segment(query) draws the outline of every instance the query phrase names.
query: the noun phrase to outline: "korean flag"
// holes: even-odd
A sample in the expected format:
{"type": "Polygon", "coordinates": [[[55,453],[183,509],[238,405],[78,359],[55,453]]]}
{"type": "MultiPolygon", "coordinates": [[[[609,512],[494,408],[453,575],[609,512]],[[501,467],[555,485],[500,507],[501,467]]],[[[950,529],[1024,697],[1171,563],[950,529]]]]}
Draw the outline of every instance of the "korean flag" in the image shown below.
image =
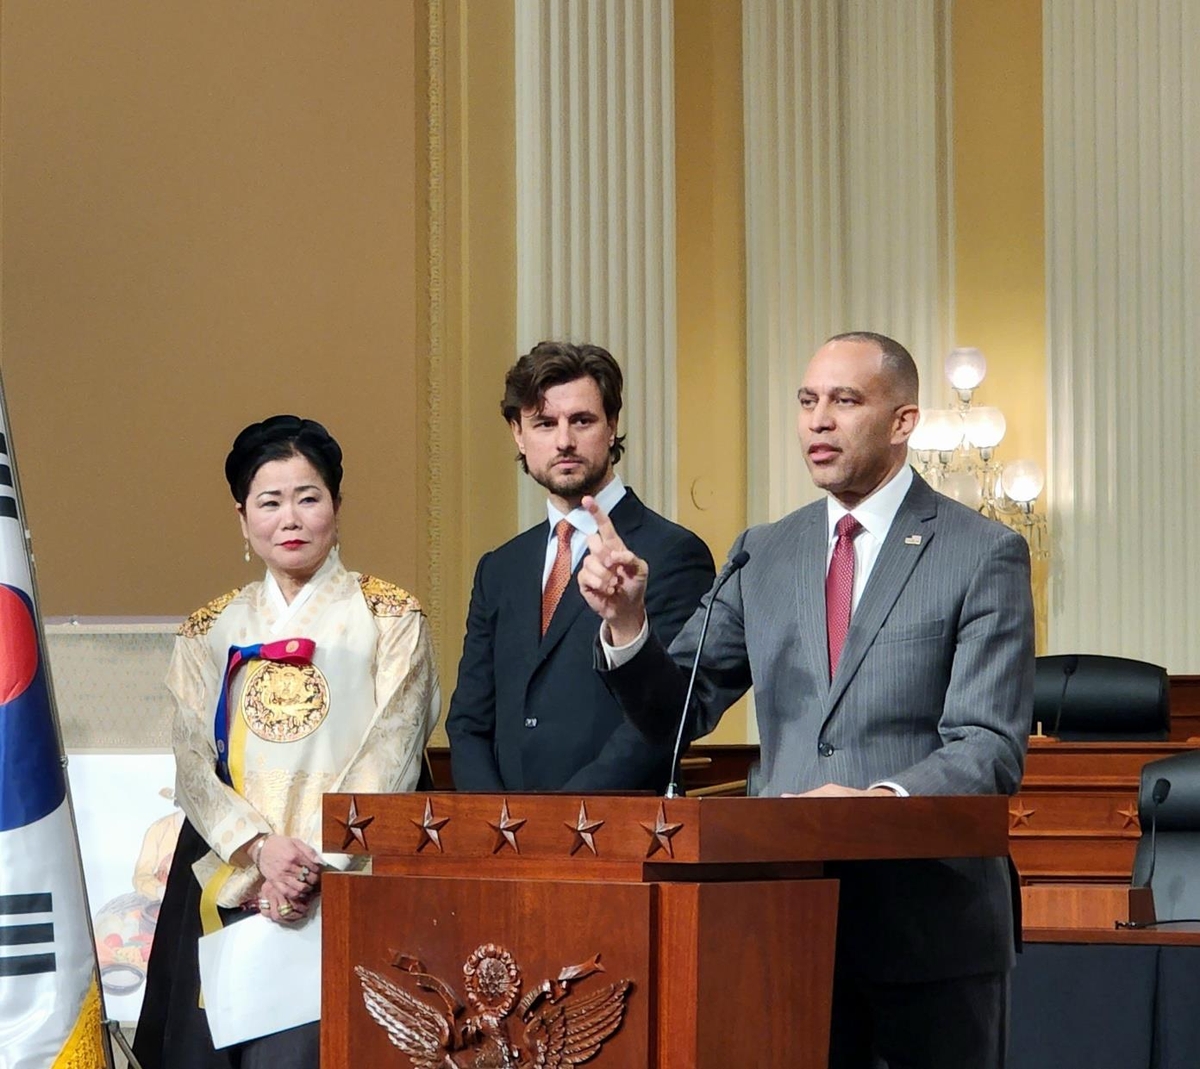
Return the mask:
{"type": "Polygon", "coordinates": [[[21,515],[0,383],[0,1069],[100,1069],[107,1064],[101,1022],[101,1005],[79,854],[37,622],[24,522],[21,515]]]}

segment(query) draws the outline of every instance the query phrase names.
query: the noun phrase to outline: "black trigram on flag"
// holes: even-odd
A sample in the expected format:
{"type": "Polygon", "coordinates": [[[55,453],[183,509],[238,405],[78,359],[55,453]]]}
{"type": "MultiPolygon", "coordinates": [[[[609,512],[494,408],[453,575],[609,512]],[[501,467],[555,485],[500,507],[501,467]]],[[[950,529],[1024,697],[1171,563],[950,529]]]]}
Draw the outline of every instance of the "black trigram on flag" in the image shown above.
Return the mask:
{"type": "Polygon", "coordinates": [[[43,919],[52,913],[52,895],[48,893],[30,894],[0,895],[0,977],[22,976],[55,972],[56,960],[52,949],[54,940],[53,922],[43,919]]]}
{"type": "Polygon", "coordinates": [[[18,514],[11,469],[8,462],[7,445],[4,434],[0,431],[0,517],[6,517],[16,519],[18,514]]]}

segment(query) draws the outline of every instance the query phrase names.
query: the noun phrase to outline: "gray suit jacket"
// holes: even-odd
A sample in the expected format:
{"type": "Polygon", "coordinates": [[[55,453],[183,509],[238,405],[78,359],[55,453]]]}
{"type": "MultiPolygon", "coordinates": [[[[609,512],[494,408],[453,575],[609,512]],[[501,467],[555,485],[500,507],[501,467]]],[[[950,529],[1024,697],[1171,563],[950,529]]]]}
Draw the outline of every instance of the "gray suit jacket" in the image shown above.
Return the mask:
{"type": "MultiPolygon", "coordinates": [[[[824,593],[828,538],[827,505],[822,501],[740,535],[730,555],[746,549],[750,560],[718,594],[690,712],[694,736],[710,732],[726,708],[752,686],[760,735],[764,795],[800,792],[831,782],[862,788],[886,779],[914,794],[1014,794],[1020,782],[1032,705],[1034,630],[1027,545],[1020,536],[931,490],[916,476],[881,549],[850,626],[836,675],[828,678],[824,593]]],[[[839,935],[843,965],[883,980],[924,980],[994,971],[1011,965],[1014,942],[1012,896],[1006,863],[999,858],[841,865],[843,917],[839,935]]],[[[654,641],[606,678],[635,723],[652,739],[672,735],[699,633],[702,609],[688,622],[668,651],[654,641]]]]}

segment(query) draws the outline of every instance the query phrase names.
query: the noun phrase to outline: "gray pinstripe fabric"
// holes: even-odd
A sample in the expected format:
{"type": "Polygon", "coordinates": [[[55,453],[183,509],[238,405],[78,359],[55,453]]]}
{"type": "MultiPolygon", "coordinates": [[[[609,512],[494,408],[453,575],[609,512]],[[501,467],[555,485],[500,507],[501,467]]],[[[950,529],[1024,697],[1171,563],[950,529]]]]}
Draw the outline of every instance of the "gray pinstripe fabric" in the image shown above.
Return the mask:
{"type": "MultiPolygon", "coordinates": [[[[731,552],[748,551],[751,560],[723,589],[714,610],[697,689],[697,735],[709,732],[727,707],[753,682],[763,756],[764,794],[803,791],[830,781],[860,788],[886,777],[914,794],[1013,793],[1019,783],[1032,706],[1033,630],[1027,547],[1019,535],[935,493],[916,478],[892,525],[851,622],[836,676],[828,681],[824,596],[827,527],[825,502],[817,502],[777,522],[745,531],[731,552]],[[820,755],[821,743],[834,747],[830,757],[820,755]]],[[[698,615],[681,631],[670,652],[679,663],[690,664],[699,627],[698,615]]]]}
{"type": "MultiPolygon", "coordinates": [[[[742,534],[730,554],[746,549],[750,561],[719,593],[692,702],[697,736],[709,732],[732,702],[753,685],[761,743],[763,794],[799,792],[832,782],[859,788],[886,778],[914,794],[1014,793],[1020,782],[1032,705],[1034,633],[1027,545],[1019,535],[936,493],[916,476],[888,534],[854,614],[835,677],[828,680],[824,594],[828,526],[824,501],[742,534]]],[[[843,887],[843,899],[872,915],[846,938],[862,940],[864,961],[879,979],[928,979],[1005,968],[1012,955],[1012,908],[1005,863],[978,859],[855,867],[843,887]]],[[[606,674],[630,716],[650,736],[670,732],[682,699],[683,673],[669,665],[662,647],[650,642],[629,664],[606,674]]],[[[672,644],[670,659],[690,667],[700,626],[699,610],[672,644]]]]}

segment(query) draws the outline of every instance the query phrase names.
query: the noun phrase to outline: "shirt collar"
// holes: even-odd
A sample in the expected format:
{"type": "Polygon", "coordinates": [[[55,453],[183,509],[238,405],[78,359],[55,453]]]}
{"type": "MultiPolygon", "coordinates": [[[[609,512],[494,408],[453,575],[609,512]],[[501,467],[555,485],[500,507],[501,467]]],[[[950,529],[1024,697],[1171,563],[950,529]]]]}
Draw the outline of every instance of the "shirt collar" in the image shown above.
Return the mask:
{"type": "Polygon", "coordinates": [[[835,537],[836,523],[850,512],[862,526],[878,543],[882,544],[912,484],[913,474],[911,467],[906,463],[891,479],[852,509],[847,509],[831,495],[827,496],[828,535],[831,540],[835,537]]]}
{"type": "Polygon", "coordinates": [[[276,626],[291,618],[304,604],[327,578],[342,570],[338,547],[334,545],[321,565],[308,582],[296,595],[291,603],[287,603],[275,578],[268,569],[264,582],[264,592],[269,604],[274,610],[277,617],[276,626]]]}
{"type": "MultiPolygon", "coordinates": [[[[590,513],[580,506],[565,514],[556,509],[548,498],[547,503],[547,514],[551,532],[553,532],[558,523],[565,518],[578,530],[586,534],[596,533],[597,526],[590,513]]],[[[614,474],[610,482],[593,496],[597,504],[605,513],[611,513],[626,493],[626,488],[619,476],[614,474]]]]}

